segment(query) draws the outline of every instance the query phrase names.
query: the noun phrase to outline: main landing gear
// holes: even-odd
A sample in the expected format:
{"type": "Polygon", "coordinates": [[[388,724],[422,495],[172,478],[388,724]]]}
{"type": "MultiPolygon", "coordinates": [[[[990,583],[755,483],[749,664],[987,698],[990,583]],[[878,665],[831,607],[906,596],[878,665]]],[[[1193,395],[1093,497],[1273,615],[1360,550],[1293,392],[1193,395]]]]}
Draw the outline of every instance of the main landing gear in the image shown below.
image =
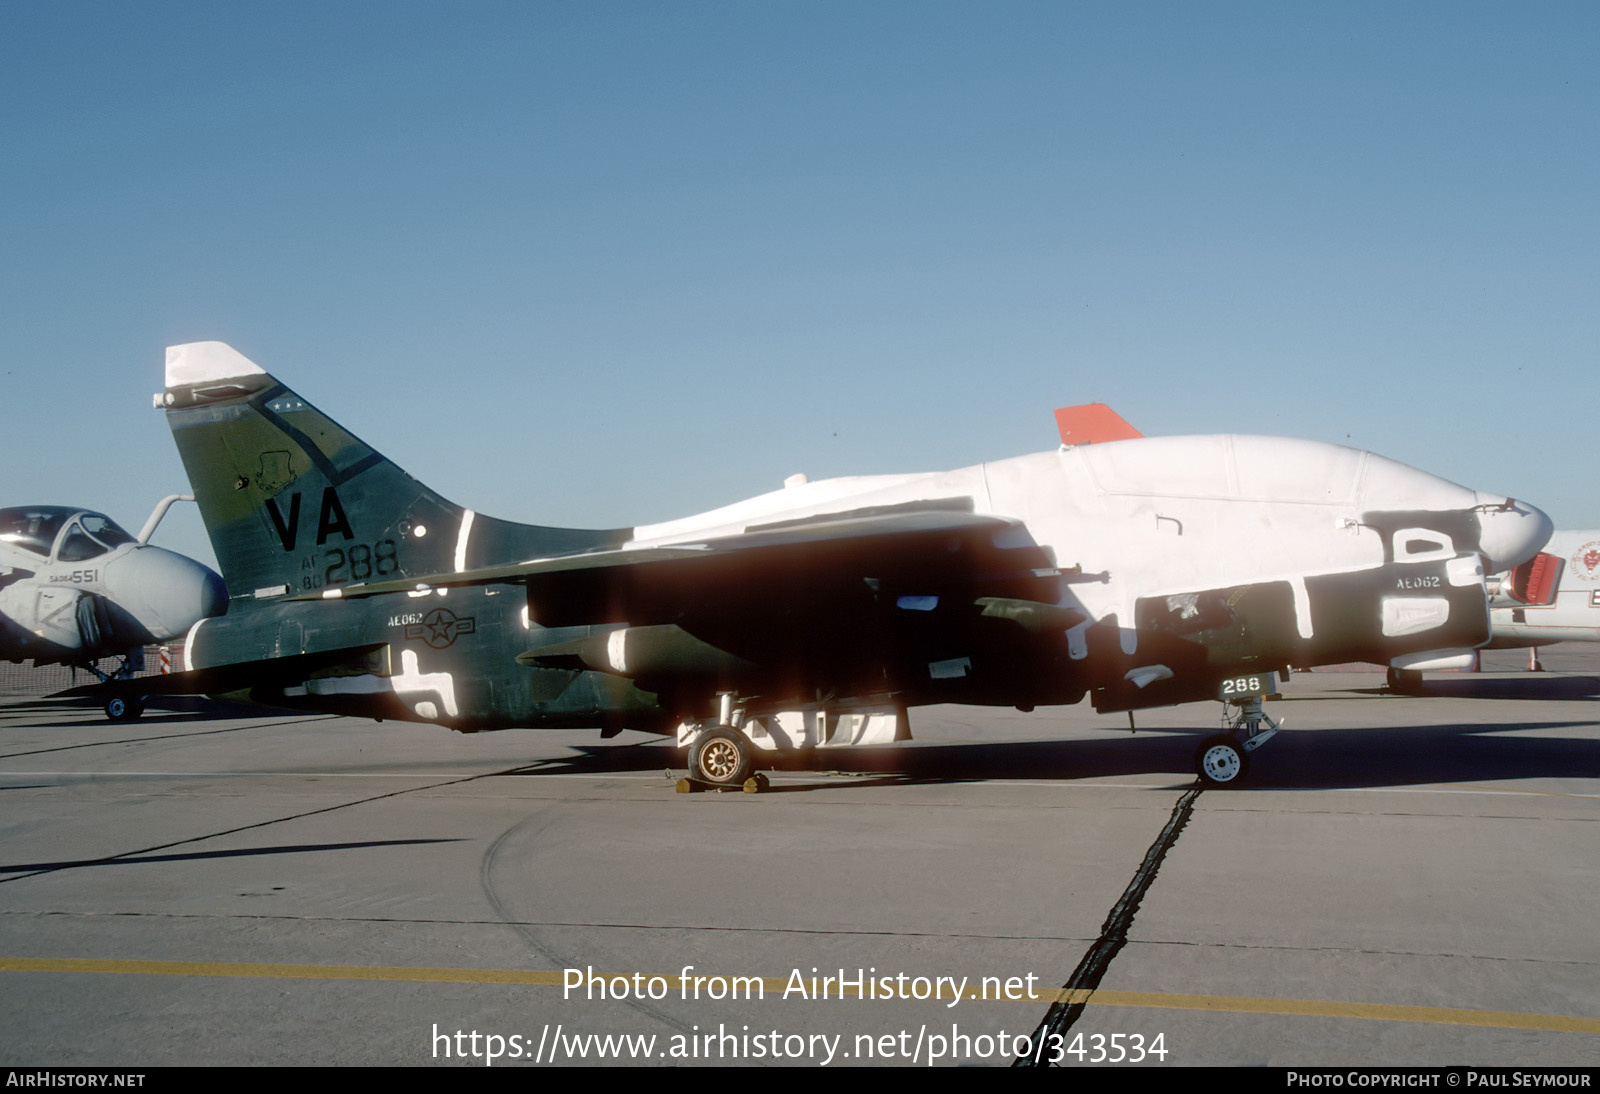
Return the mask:
{"type": "Polygon", "coordinates": [[[690,748],[689,761],[689,777],[678,782],[678,790],[685,793],[700,789],[723,789],[741,788],[747,793],[758,793],[769,786],[766,776],[755,771],[755,749],[749,738],[738,726],[743,720],[743,712],[734,710],[732,692],[719,693],[719,718],[714,724],[703,725],[690,748]]]}
{"type": "Polygon", "coordinates": [[[1207,787],[1218,788],[1232,785],[1245,778],[1249,769],[1249,754],[1264,744],[1282,728],[1264,713],[1261,697],[1257,694],[1230,700],[1229,705],[1238,707],[1238,712],[1229,723],[1228,733],[1209,736],[1197,750],[1195,762],[1199,779],[1207,787]]]}
{"type": "Polygon", "coordinates": [[[748,740],[739,731],[723,726],[719,726],[704,733],[692,748],[691,769],[696,778],[714,786],[741,785],[753,770],[754,758],[748,740]]]}
{"type": "Polygon", "coordinates": [[[688,777],[678,781],[678,792],[739,787],[747,793],[758,793],[770,788],[767,776],[755,768],[782,762],[781,758],[859,747],[877,747],[911,739],[905,707],[893,693],[849,697],[842,701],[819,694],[812,700],[793,699],[783,704],[757,697],[742,704],[734,692],[718,692],[714,714],[681,721],[674,727],[678,744],[688,749],[688,777]]]}

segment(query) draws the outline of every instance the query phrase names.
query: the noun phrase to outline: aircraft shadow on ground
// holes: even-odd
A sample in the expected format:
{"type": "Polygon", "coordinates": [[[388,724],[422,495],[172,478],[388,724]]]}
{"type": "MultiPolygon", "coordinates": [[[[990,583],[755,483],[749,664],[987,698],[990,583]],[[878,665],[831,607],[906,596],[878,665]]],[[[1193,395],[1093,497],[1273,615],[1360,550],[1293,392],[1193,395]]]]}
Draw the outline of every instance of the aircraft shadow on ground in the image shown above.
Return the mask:
{"type": "Polygon", "coordinates": [[[412,839],[270,846],[227,850],[158,854],[134,854],[87,859],[6,864],[0,865],[0,874],[23,874],[95,867],[124,866],[211,860],[245,857],[422,845],[455,842],[459,840],[442,839],[412,839]]]}
{"type": "Polygon", "coordinates": [[[1354,694],[1395,698],[1459,698],[1525,702],[1552,701],[1579,701],[1600,697],[1600,677],[1529,674],[1526,678],[1481,678],[1463,674],[1459,676],[1426,679],[1417,691],[1397,692],[1383,686],[1344,689],[1320,695],[1289,695],[1285,697],[1298,701],[1334,700],[1354,694]]]}
{"type": "MultiPolygon", "coordinates": [[[[1590,737],[1532,736],[1537,733],[1594,727],[1588,720],[1494,724],[1457,723],[1396,727],[1367,727],[1296,733],[1290,728],[1252,755],[1250,777],[1232,792],[1275,789],[1335,789],[1565,777],[1600,778],[1600,741],[1590,737]]],[[[1215,730],[1180,733],[1164,730],[1148,735],[1109,734],[1104,739],[960,744],[923,744],[842,750],[790,758],[777,769],[785,775],[768,793],[984,781],[1071,781],[1138,777],[1177,787],[1193,785],[1192,763],[1198,744],[1215,730]]],[[[672,764],[671,775],[681,774],[683,754],[666,746],[619,747],[579,746],[579,755],[509,772],[514,777],[659,771],[672,764]]]]}
{"type": "Polygon", "coordinates": [[[311,718],[330,716],[317,712],[236,703],[197,696],[175,696],[148,699],[145,712],[139,719],[123,722],[113,722],[101,715],[86,719],[76,712],[99,712],[103,704],[89,698],[54,698],[46,697],[8,701],[0,708],[0,727],[8,720],[25,718],[31,728],[91,728],[97,725],[123,731],[143,725],[175,724],[234,719],[292,716],[311,718]]]}
{"type": "MultiPolygon", "coordinates": [[[[1532,778],[1600,777],[1600,741],[1575,737],[1529,737],[1528,732],[1592,726],[1592,721],[1507,721],[1499,724],[1450,723],[1422,726],[1368,727],[1298,733],[1292,727],[1251,756],[1252,774],[1237,790],[1286,788],[1329,789],[1532,778]]],[[[1175,731],[1165,728],[1140,736],[1109,730],[1103,736],[1074,740],[950,744],[917,742],[912,745],[846,749],[779,758],[774,767],[785,776],[769,793],[980,781],[1073,780],[1138,777],[1177,787],[1191,785],[1194,750],[1215,728],[1175,731]]],[[[507,775],[662,772],[664,784],[682,776],[685,756],[666,742],[653,740],[641,744],[609,743],[576,746],[579,754],[516,769],[507,775]]],[[[1461,676],[1424,682],[1422,697],[1518,701],[1581,700],[1600,695],[1600,677],[1530,675],[1526,678],[1461,676]]],[[[137,723],[104,724],[123,733],[140,725],[284,715],[318,717],[304,712],[177,697],[159,701],[169,715],[147,715],[137,723]]],[[[59,713],[63,706],[92,707],[90,700],[42,700],[8,704],[0,710],[18,715],[59,713]]],[[[1383,688],[1352,688],[1322,695],[1290,696],[1295,702],[1318,702],[1356,694],[1389,696],[1383,688]]],[[[83,720],[58,724],[83,729],[83,720]]]]}

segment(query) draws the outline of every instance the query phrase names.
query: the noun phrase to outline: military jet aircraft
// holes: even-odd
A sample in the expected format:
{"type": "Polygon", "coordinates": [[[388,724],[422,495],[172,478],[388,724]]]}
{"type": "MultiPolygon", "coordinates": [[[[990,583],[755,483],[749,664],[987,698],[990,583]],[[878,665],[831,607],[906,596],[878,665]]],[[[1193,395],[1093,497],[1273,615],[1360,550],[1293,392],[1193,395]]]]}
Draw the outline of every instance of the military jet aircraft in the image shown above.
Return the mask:
{"type": "MultiPolygon", "coordinates": [[[[197,621],[224,611],[229,601],[221,577],[199,562],[147,543],[165,511],[179,496],[163,499],[136,539],[104,514],[65,506],[28,506],[0,509],[0,656],[15,663],[31,659],[35,665],[62,663],[85,669],[104,680],[126,680],[142,669],[144,645],[180,637],[197,621]],[[122,662],[111,674],[101,671],[97,660],[115,656],[122,662]]],[[[106,713],[114,721],[133,720],[143,712],[142,696],[127,688],[107,698],[106,713]]]]}
{"type": "Polygon", "coordinates": [[[1491,648],[1534,648],[1563,641],[1600,641],[1600,530],[1556,531],[1538,556],[1491,581],[1491,648]]]}
{"type": "Polygon", "coordinates": [[[1231,731],[1205,740],[1196,758],[1201,779],[1223,785],[1245,774],[1247,754],[1276,730],[1260,708],[1279,668],[1478,647],[1490,638],[1484,575],[1531,558],[1551,531],[1543,512],[1503,496],[1477,492],[1373,454],[1317,442],[1236,435],[1134,439],[1072,447],[947,472],[810,480],[795,475],[778,490],[710,512],[653,526],[591,530],[522,525],[483,516],[443,499],[229,346],[207,341],[168,349],[164,408],[233,598],[228,614],[197,625],[187,643],[190,672],[171,686],[352,715],[434,722],[464,731],[540,726],[675,731],[699,780],[737,786],[770,752],[906,739],[909,708],[934,702],[1020,706],[1075,703],[1087,695],[1105,712],[1223,697],[1238,707],[1231,731]]]}

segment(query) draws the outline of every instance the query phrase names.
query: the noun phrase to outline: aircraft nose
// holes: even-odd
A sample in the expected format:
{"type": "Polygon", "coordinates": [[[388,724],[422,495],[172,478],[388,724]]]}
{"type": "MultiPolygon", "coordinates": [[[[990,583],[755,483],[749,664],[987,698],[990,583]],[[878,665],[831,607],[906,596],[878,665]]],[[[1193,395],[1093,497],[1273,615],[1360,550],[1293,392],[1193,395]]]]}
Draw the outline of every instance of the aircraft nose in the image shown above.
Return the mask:
{"type": "Polygon", "coordinates": [[[1481,533],[1480,546],[1486,560],[1486,569],[1491,574],[1511,569],[1533,557],[1547,542],[1554,530],[1553,522],[1544,512],[1524,502],[1477,492],[1481,533]]]}
{"type": "Polygon", "coordinates": [[[226,612],[228,597],[222,578],[209,568],[185,556],[160,548],[145,545],[137,547],[106,565],[105,582],[109,599],[128,614],[156,640],[163,641],[180,636],[201,619],[226,612]]]}

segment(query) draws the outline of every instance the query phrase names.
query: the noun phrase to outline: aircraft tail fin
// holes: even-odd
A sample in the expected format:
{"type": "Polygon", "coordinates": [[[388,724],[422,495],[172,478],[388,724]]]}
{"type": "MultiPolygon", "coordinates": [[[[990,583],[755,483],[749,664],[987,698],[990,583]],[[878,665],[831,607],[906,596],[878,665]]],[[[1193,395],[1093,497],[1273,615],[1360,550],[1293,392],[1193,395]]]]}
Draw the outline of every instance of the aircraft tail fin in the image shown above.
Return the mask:
{"type": "Polygon", "coordinates": [[[468,569],[498,563],[608,548],[625,540],[629,530],[582,530],[523,525],[481,516],[442,498],[238,352],[221,342],[198,342],[167,349],[165,390],[155,401],[164,408],[231,596],[271,596],[468,569]]]}
{"type": "Polygon", "coordinates": [[[1062,443],[1069,446],[1142,438],[1142,434],[1107,405],[1102,403],[1093,403],[1078,406],[1059,408],[1054,411],[1062,443]]]}

